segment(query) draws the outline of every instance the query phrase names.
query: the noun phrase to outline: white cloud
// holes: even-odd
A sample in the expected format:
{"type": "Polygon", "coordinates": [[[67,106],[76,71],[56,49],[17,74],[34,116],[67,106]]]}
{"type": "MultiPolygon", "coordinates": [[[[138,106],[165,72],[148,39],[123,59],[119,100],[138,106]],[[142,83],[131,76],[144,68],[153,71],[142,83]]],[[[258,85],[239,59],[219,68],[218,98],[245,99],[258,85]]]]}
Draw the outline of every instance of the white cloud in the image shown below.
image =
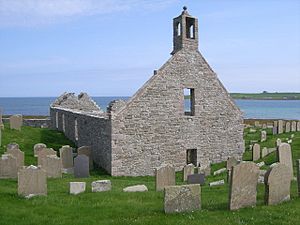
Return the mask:
{"type": "Polygon", "coordinates": [[[141,9],[142,10],[157,10],[165,7],[177,1],[178,0],[105,0],[0,0],[0,27],[21,26],[29,26],[44,25],[54,23],[69,21],[78,17],[85,16],[107,14],[116,12],[141,9]]]}

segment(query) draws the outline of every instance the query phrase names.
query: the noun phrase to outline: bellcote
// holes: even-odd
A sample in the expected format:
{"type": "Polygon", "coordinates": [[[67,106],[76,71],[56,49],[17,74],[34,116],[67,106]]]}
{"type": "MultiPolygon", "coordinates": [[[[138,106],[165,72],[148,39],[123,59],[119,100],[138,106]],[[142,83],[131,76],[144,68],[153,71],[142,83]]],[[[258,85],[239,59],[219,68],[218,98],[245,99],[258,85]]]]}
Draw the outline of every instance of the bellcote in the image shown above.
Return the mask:
{"type": "Polygon", "coordinates": [[[174,54],[178,51],[184,48],[190,50],[198,50],[198,19],[189,15],[188,10],[187,12],[187,7],[183,7],[183,11],[180,16],[177,17],[173,19],[173,50],[171,54],[173,55],[174,54]]]}

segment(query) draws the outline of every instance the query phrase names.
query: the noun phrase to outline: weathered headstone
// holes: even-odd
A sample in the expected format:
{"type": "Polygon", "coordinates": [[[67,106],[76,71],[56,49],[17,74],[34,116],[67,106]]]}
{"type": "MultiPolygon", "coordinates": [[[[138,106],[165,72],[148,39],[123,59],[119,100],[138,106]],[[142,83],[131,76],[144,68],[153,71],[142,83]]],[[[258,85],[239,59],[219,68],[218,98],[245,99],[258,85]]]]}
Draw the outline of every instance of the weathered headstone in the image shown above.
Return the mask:
{"type": "Polygon", "coordinates": [[[89,157],[85,155],[78,155],[74,160],[74,176],[77,178],[82,178],[89,177],[89,157]]]}
{"type": "Polygon", "coordinates": [[[156,184],[155,182],[156,187],[156,191],[160,191],[163,190],[166,186],[170,186],[175,185],[175,169],[169,165],[165,166],[163,166],[155,169],[155,174],[156,184]]]}
{"type": "Polygon", "coordinates": [[[278,123],[278,134],[282,134],[283,132],[283,120],[279,120],[278,123]]]}
{"type": "Polygon", "coordinates": [[[97,192],[110,191],[112,187],[111,182],[110,180],[100,180],[92,182],[91,187],[92,185],[92,192],[97,192]]]}
{"type": "Polygon", "coordinates": [[[297,177],[298,191],[298,195],[300,198],[300,159],[297,159],[297,177]]]}
{"type": "Polygon", "coordinates": [[[264,129],[262,132],[261,130],[261,142],[263,142],[267,140],[267,133],[264,129]]]}
{"type": "Polygon", "coordinates": [[[297,124],[297,131],[300,131],[300,121],[298,121],[297,124]]]}
{"type": "Polygon", "coordinates": [[[22,115],[21,115],[17,114],[19,115],[14,115],[10,117],[10,129],[15,129],[20,131],[23,123],[23,120],[22,115]]]}
{"type": "Polygon", "coordinates": [[[45,148],[41,149],[38,153],[38,165],[40,165],[43,169],[46,163],[45,160],[46,162],[46,157],[51,155],[55,155],[56,157],[56,151],[55,151],[51,148],[45,148]]]}
{"type": "Polygon", "coordinates": [[[267,128],[267,124],[263,124],[262,127],[262,129],[266,129],[267,128]]]}
{"type": "Polygon", "coordinates": [[[15,149],[19,149],[19,145],[16,143],[9,143],[6,147],[7,151],[10,150],[15,149]]]}
{"type": "Polygon", "coordinates": [[[123,189],[123,192],[144,192],[148,191],[148,188],[144,185],[136,185],[132,186],[129,186],[123,189]]]}
{"type": "Polygon", "coordinates": [[[17,176],[18,169],[17,166],[17,162],[16,158],[9,154],[3,154],[0,159],[0,179],[3,178],[16,178],[17,176]]]}
{"type": "Polygon", "coordinates": [[[171,186],[165,187],[164,192],[164,209],[165,213],[186,212],[197,210],[201,208],[201,200],[200,198],[201,188],[199,184],[189,184],[191,185],[171,186]]]}
{"type": "Polygon", "coordinates": [[[259,127],[260,126],[260,122],[259,121],[255,121],[254,124],[255,127],[259,127]]]}
{"type": "Polygon", "coordinates": [[[47,155],[44,162],[46,162],[45,163],[42,168],[46,171],[47,177],[56,178],[61,178],[62,176],[62,168],[61,159],[55,155],[47,155]]]}
{"type": "Polygon", "coordinates": [[[42,143],[37,143],[39,144],[35,144],[34,147],[34,156],[37,157],[38,155],[38,153],[41,149],[46,148],[48,147],[46,145],[42,143]]]}
{"type": "Polygon", "coordinates": [[[188,176],[187,179],[187,183],[190,184],[200,184],[201,186],[205,184],[205,174],[203,173],[201,174],[193,174],[188,176]]]}
{"type": "Polygon", "coordinates": [[[86,186],[86,182],[71,182],[69,183],[70,185],[70,194],[72,194],[77,195],[77,194],[85,192],[86,186]]]}
{"type": "Polygon", "coordinates": [[[64,146],[61,147],[59,151],[60,151],[60,157],[62,161],[62,168],[67,174],[69,169],[72,174],[73,168],[73,148],[68,145],[64,146]]]}
{"type": "Polygon", "coordinates": [[[24,165],[24,152],[23,152],[19,149],[14,149],[16,148],[12,149],[6,150],[8,151],[4,154],[9,154],[16,158],[17,168],[18,170],[22,168],[24,165]]]}
{"type": "Polygon", "coordinates": [[[291,177],[293,177],[293,166],[292,159],[291,146],[287,143],[282,143],[278,148],[278,159],[279,163],[286,165],[290,170],[291,174],[291,177]]]}
{"type": "Polygon", "coordinates": [[[265,175],[265,201],[267,205],[275,205],[284,201],[290,200],[290,196],[291,176],[290,170],[286,165],[279,163],[277,163],[277,164],[270,168],[265,175]]]}
{"type": "Polygon", "coordinates": [[[232,168],[231,175],[229,191],[229,206],[230,210],[235,210],[246,207],[251,206],[255,206],[256,204],[257,189],[256,188],[258,180],[259,174],[259,167],[255,163],[251,162],[242,162],[232,168]]]}
{"type": "Polygon", "coordinates": [[[255,161],[259,159],[260,159],[260,145],[256,143],[253,145],[252,153],[252,157],[253,161],[255,161]]]}
{"type": "Polygon", "coordinates": [[[296,121],[292,121],[291,126],[291,131],[294,132],[297,130],[296,128],[297,124],[296,121]]]}
{"type": "Polygon", "coordinates": [[[285,129],[286,134],[287,133],[291,131],[291,126],[290,122],[286,122],[285,129]]]}
{"type": "Polygon", "coordinates": [[[273,126],[272,131],[273,135],[277,135],[278,133],[278,127],[273,126]]]}
{"type": "Polygon", "coordinates": [[[192,174],[194,174],[194,166],[193,164],[189,164],[185,166],[184,165],[183,172],[183,181],[187,181],[187,177],[192,174]]]}
{"type": "Polygon", "coordinates": [[[209,176],[211,173],[211,169],[210,162],[209,158],[202,158],[198,161],[200,161],[199,166],[197,169],[198,173],[201,174],[199,173],[203,173],[206,175],[204,176],[209,176]]]}
{"type": "Polygon", "coordinates": [[[279,147],[282,142],[280,138],[279,137],[276,141],[276,146],[279,147]]]}
{"type": "Polygon", "coordinates": [[[20,170],[18,174],[18,194],[26,197],[26,196],[47,195],[47,178],[46,173],[41,167],[37,167],[30,165],[32,166],[26,167],[22,167],[24,168],[20,170]]]}
{"type": "Polygon", "coordinates": [[[229,157],[226,162],[227,176],[227,181],[229,184],[230,180],[231,170],[233,166],[237,165],[239,163],[237,159],[236,161],[236,158],[232,157],[229,157]]]}
{"type": "Polygon", "coordinates": [[[87,156],[88,158],[89,156],[89,166],[90,170],[93,169],[93,164],[92,153],[91,146],[82,146],[78,148],[77,151],[78,155],[82,155],[83,154],[87,156]]]}

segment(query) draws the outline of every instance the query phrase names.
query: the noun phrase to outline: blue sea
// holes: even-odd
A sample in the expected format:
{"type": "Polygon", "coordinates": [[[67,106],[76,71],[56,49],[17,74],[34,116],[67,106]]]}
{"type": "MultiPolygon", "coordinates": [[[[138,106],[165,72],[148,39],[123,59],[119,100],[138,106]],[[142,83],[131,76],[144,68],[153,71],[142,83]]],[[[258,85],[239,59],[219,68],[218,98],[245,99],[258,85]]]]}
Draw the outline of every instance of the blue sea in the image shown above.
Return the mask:
{"type": "MultiPolygon", "coordinates": [[[[300,120],[300,100],[235,100],[237,105],[244,113],[244,118],[271,119],[295,119],[300,120]]],[[[41,115],[45,116],[49,115],[49,106],[55,99],[55,97],[40,97],[8,98],[0,97],[0,108],[2,108],[3,114],[9,115],[13,114],[32,115],[41,115]]],[[[96,102],[102,109],[106,109],[109,102],[115,99],[122,99],[126,100],[130,97],[92,97],[96,102]]]]}

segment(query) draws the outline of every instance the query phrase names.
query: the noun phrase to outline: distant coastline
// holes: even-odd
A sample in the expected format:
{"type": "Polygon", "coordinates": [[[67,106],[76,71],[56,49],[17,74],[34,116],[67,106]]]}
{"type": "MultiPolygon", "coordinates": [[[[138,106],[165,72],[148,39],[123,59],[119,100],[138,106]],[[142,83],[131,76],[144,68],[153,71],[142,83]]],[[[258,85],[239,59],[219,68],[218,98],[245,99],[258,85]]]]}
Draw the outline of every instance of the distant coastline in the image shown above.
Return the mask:
{"type": "Polygon", "coordinates": [[[230,93],[230,96],[234,99],[254,100],[300,100],[300,93],[291,93],[293,92],[288,93],[274,92],[275,93],[263,92],[261,93],[230,93]]]}

